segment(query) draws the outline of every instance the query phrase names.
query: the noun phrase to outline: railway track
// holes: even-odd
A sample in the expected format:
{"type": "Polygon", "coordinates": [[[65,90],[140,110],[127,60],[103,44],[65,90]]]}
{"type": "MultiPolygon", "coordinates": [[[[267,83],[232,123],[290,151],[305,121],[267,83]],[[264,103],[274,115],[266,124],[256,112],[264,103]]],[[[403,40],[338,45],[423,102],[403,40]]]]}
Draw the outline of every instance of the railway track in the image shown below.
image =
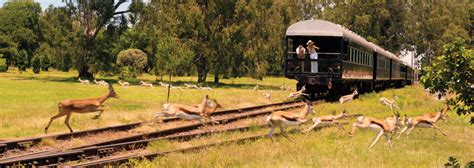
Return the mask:
{"type": "MultiPolygon", "coordinates": [[[[205,144],[203,145],[199,145],[170,150],[157,152],[153,152],[135,153],[124,156],[104,158],[99,159],[90,161],[86,161],[81,163],[73,164],[72,167],[98,167],[111,166],[115,167],[122,166],[134,166],[126,164],[132,159],[137,160],[141,160],[146,159],[151,160],[157,157],[161,157],[171,153],[186,152],[190,152],[197,151],[211,147],[234,143],[239,143],[257,140],[265,137],[269,134],[260,134],[258,135],[246,136],[246,137],[212,143],[205,144]]],[[[335,125],[330,124],[328,125],[319,125],[315,130],[319,130],[326,127],[330,127],[335,125]]],[[[349,124],[347,122],[339,123],[343,125],[349,124]]],[[[274,135],[278,137],[279,133],[276,133],[274,135]]],[[[268,125],[266,125],[259,125],[264,127],[268,125]]],[[[249,126],[245,126],[247,130],[249,126]]]]}
{"type": "MultiPolygon", "coordinates": [[[[136,123],[127,124],[121,125],[101,128],[81,131],[70,133],[66,133],[51,135],[22,139],[7,141],[0,142],[0,157],[2,157],[4,153],[13,150],[24,150],[32,147],[38,144],[45,139],[64,140],[75,138],[78,138],[86,136],[104,132],[117,131],[123,131],[130,130],[148,122],[138,122],[136,123]]],[[[296,103],[296,101],[284,102],[255,106],[228,110],[218,111],[210,115],[215,116],[233,114],[248,111],[261,109],[270,107],[275,106],[281,106],[296,103]]],[[[166,123],[176,121],[180,118],[173,117],[163,119],[163,122],[166,123]]]]}
{"type": "MultiPolygon", "coordinates": [[[[104,156],[109,155],[120,149],[125,149],[129,150],[135,148],[140,148],[146,146],[151,141],[162,139],[173,139],[173,135],[198,129],[202,126],[199,122],[196,124],[190,124],[179,127],[171,128],[163,130],[130,136],[103,142],[76,147],[66,151],[53,151],[41,152],[33,154],[9,158],[0,160],[0,166],[10,166],[17,165],[34,166],[53,165],[65,162],[104,156]]],[[[254,117],[267,114],[277,110],[286,110],[303,106],[303,104],[298,102],[286,102],[284,103],[278,103],[254,107],[216,112],[218,114],[216,115],[235,114],[229,117],[223,117],[215,121],[220,124],[224,124],[251,117],[254,117]],[[274,106],[274,108],[268,108],[274,106]]],[[[204,133],[181,137],[178,138],[188,138],[194,136],[201,136],[209,133],[204,132],[204,133]]],[[[246,129],[244,128],[234,128],[237,130],[246,129]]]]}

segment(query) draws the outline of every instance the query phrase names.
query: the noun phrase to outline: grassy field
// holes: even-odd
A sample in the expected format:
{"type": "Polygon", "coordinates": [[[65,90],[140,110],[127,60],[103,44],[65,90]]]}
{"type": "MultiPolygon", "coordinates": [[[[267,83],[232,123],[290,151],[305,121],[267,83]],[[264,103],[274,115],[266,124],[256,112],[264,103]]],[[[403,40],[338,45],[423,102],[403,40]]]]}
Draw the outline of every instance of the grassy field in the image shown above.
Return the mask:
{"type": "MultiPolygon", "coordinates": [[[[41,135],[50,117],[58,113],[57,103],[64,99],[72,99],[95,98],[107,93],[107,88],[94,85],[82,85],[76,80],[77,72],[58,72],[53,70],[39,74],[34,74],[30,71],[20,74],[15,70],[10,70],[6,73],[0,73],[0,139],[8,139],[21,137],[41,135]]],[[[110,99],[105,102],[106,110],[100,119],[92,119],[96,113],[82,114],[73,114],[71,118],[71,126],[75,131],[141,121],[149,121],[154,118],[154,113],[161,110],[162,104],[166,102],[167,88],[156,86],[152,88],[144,88],[137,86],[132,86],[125,88],[118,85],[113,85],[120,99],[110,99]]],[[[222,84],[214,85],[210,82],[205,84],[215,88],[211,91],[187,89],[181,90],[171,90],[170,102],[190,104],[198,104],[206,94],[216,99],[227,109],[284,101],[289,91],[279,91],[278,87],[284,83],[294,86],[296,82],[283,78],[266,78],[262,81],[246,78],[237,79],[223,79],[222,84]],[[268,100],[261,95],[270,89],[274,89],[272,99],[268,100]],[[260,90],[255,93],[252,89],[256,84],[260,85],[260,90]]],[[[49,129],[50,133],[68,132],[67,128],[63,122],[65,118],[56,119],[49,129]]],[[[191,83],[196,81],[196,77],[174,77],[173,82],[181,85],[185,82],[191,83]]],[[[137,85],[139,80],[155,82],[155,76],[144,76],[133,81],[132,85],[137,85]]],[[[114,82],[117,78],[99,78],[114,82]]]]}
{"type": "MultiPolygon", "coordinates": [[[[468,124],[469,116],[458,116],[450,111],[450,121],[436,124],[449,135],[445,137],[439,133],[435,134],[433,129],[415,129],[409,137],[403,136],[398,140],[393,141],[394,148],[390,149],[385,139],[381,138],[374,148],[367,149],[377,134],[369,130],[357,130],[355,137],[349,137],[346,132],[351,129],[349,125],[344,126],[347,131],[342,131],[334,127],[326,128],[306,134],[302,134],[295,130],[291,137],[295,142],[291,142],[283,138],[279,138],[273,143],[267,139],[262,139],[255,142],[250,142],[243,144],[235,144],[212,148],[204,151],[193,153],[179,153],[171,154],[153,161],[137,162],[137,166],[144,167],[443,167],[450,155],[456,157],[462,165],[474,160],[474,128],[468,124]]],[[[390,117],[390,112],[387,107],[377,103],[381,96],[390,97],[397,94],[400,98],[397,103],[402,107],[401,113],[410,116],[420,115],[427,112],[431,112],[443,108],[443,102],[437,101],[430,95],[426,93],[418,86],[410,86],[402,89],[390,90],[380,93],[374,93],[362,95],[356,100],[342,105],[335,103],[325,103],[315,106],[316,115],[332,114],[336,111],[347,110],[353,114],[362,114],[378,118],[390,117]]],[[[267,133],[268,128],[263,128],[252,131],[254,133],[267,133]]],[[[229,139],[241,137],[240,134],[227,133],[229,139]]],[[[294,129],[301,129],[310,125],[306,125],[294,129]]],[[[162,148],[170,148],[169,143],[162,148]]],[[[350,124],[356,119],[349,119],[350,124]]],[[[215,135],[219,137],[224,135],[215,135]]]]}
{"type": "MultiPolygon", "coordinates": [[[[381,138],[374,148],[367,149],[377,134],[368,130],[358,130],[353,138],[346,135],[351,126],[345,125],[346,132],[335,128],[327,128],[305,134],[294,131],[291,137],[295,142],[277,137],[275,142],[265,139],[252,142],[214,147],[200,152],[171,154],[153,161],[136,162],[138,167],[443,167],[449,156],[455,156],[462,165],[474,160],[474,128],[468,124],[469,116],[458,116],[450,111],[450,121],[436,124],[449,135],[445,137],[439,133],[435,135],[432,129],[415,129],[409,137],[404,136],[399,140],[394,140],[392,150],[388,146],[385,139],[381,138]]],[[[106,88],[94,85],[84,86],[78,83],[74,72],[65,73],[53,71],[36,75],[30,72],[20,74],[12,70],[7,73],[0,73],[0,139],[10,139],[22,137],[42,135],[44,127],[51,116],[57,114],[57,104],[60,100],[68,98],[86,98],[100,96],[106,92],[106,88]]],[[[115,86],[120,99],[111,99],[106,102],[106,111],[99,120],[90,119],[96,114],[72,115],[71,126],[76,130],[83,130],[119,124],[152,120],[155,111],[159,111],[166,100],[166,89],[161,87],[145,88],[134,86],[126,88],[115,86]]],[[[226,109],[281,101],[286,99],[289,91],[279,91],[278,87],[284,83],[294,86],[295,82],[284,78],[266,78],[262,81],[245,78],[225,79],[212,91],[190,90],[172,90],[170,101],[196,105],[206,93],[221,102],[226,109]],[[255,84],[259,84],[263,90],[273,89],[273,97],[270,101],[263,98],[262,93],[268,91],[251,91],[255,84]]],[[[393,89],[382,92],[362,95],[357,100],[341,105],[337,103],[323,103],[315,106],[316,116],[337,113],[345,109],[351,114],[362,114],[378,118],[391,116],[388,107],[380,105],[377,100],[382,96],[389,97],[399,95],[398,105],[402,107],[401,113],[413,116],[443,108],[443,102],[436,100],[419,86],[410,86],[402,89],[393,89]]],[[[196,140],[189,144],[196,144],[241,137],[245,134],[267,133],[268,128],[260,128],[249,132],[237,134],[233,133],[218,134],[206,139],[196,140]]],[[[182,144],[170,142],[157,142],[149,149],[154,150],[162,150],[175,148],[182,144]]],[[[64,118],[55,121],[49,129],[51,133],[67,132],[67,127],[63,124],[64,118]]],[[[195,77],[177,77],[172,80],[178,83],[195,81],[195,77]]],[[[154,81],[155,76],[143,76],[133,82],[141,80],[154,81]]],[[[100,78],[112,81],[117,79],[113,78],[100,78]]],[[[295,129],[308,127],[309,123],[295,129]]],[[[355,119],[348,120],[351,124],[355,119]]]]}

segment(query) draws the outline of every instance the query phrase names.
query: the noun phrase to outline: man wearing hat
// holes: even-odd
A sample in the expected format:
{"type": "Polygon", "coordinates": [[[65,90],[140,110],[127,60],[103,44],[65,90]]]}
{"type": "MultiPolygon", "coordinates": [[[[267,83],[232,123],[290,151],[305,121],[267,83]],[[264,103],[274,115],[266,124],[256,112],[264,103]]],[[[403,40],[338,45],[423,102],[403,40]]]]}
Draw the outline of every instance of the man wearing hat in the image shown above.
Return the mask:
{"type": "MultiPolygon", "coordinates": [[[[315,46],[313,41],[311,40],[310,39],[307,43],[307,48],[310,55],[310,59],[318,59],[318,55],[316,51],[316,50],[320,50],[319,49],[317,46],[315,46]]],[[[311,72],[313,73],[317,73],[318,71],[318,62],[316,61],[311,61],[311,72]]]]}
{"type": "MultiPolygon", "coordinates": [[[[305,57],[306,49],[302,46],[304,45],[299,45],[296,50],[297,58],[300,59],[305,59],[305,57]]],[[[300,67],[299,67],[301,72],[305,71],[304,70],[304,63],[305,65],[304,61],[302,61],[298,60],[298,63],[300,67]]]]}

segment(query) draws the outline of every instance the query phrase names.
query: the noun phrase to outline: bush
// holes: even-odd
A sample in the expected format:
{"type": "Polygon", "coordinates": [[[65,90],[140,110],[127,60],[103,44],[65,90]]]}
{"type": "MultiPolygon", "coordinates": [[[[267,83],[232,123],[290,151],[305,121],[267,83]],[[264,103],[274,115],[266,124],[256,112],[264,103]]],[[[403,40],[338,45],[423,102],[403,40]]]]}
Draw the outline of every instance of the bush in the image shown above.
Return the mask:
{"type": "Polygon", "coordinates": [[[44,55],[41,57],[41,70],[45,71],[49,71],[48,70],[51,65],[51,61],[49,57],[50,56],[44,55]]]}
{"type": "Polygon", "coordinates": [[[36,57],[33,57],[32,61],[32,65],[33,71],[36,75],[37,74],[40,72],[41,68],[41,60],[39,56],[34,56],[36,57]]]}
{"type": "Polygon", "coordinates": [[[0,72],[6,72],[8,69],[8,65],[6,63],[6,59],[4,58],[0,58],[0,72]]]}
{"type": "Polygon", "coordinates": [[[134,78],[141,73],[147,62],[147,58],[146,54],[142,51],[138,49],[132,49],[129,49],[121,51],[118,55],[117,62],[117,64],[121,67],[120,78],[130,78],[130,77],[134,78]]]}

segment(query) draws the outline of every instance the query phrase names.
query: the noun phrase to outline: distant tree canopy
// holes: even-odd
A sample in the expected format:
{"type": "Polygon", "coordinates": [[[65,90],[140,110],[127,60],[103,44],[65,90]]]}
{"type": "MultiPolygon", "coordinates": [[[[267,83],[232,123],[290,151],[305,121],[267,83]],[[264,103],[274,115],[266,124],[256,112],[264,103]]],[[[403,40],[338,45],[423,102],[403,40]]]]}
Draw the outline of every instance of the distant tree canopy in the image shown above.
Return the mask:
{"type": "Polygon", "coordinates": [[[229,1],[213,0],[203,1],[199,0],[179,1],[152,1],[145,3],[140,0],[130,0],[131,4],[122,11],[120,7],[124,6],[126,0],[97,1],[93,0],[65,0],[66,7],[49,7],[42,12],[38,3],[31,1],[9,1],[0,10],[0,53],[9,66],[18,66],[22,70],[32,66],[34,56],[36,65],[40,65],[42,70],[47,70],[49,66],[62,71],[77,69],[81,78],[92,78],[95,73],[118,74],[122,71],[117,62],[117,57],[121,51],[133,48],[143,51],[146,56],[146,64],[141,70],[146,73],[182,75],[198,75],[197,82],[205,82],[208,75],[212,74],[215,82],[222,78],[247,76],[258,79],[271,75],[283,75],[282,68],[285,30],[288,26],[298,21],[310,19],[322,19],[343,25],[367,39],[395,53],[402,51],[411,51],[420,58],[423,66],[428,66],[443,53],[443,46],[457,38],[467,39],[467,48],[472,48],[474,4],[467,2],[452,2],[454,3],[411,1],[407,2],[395,1],[383,1],[369,2],[356,0],[334,2],[326,1],[258,0],[241,0],[229,1]]]}

